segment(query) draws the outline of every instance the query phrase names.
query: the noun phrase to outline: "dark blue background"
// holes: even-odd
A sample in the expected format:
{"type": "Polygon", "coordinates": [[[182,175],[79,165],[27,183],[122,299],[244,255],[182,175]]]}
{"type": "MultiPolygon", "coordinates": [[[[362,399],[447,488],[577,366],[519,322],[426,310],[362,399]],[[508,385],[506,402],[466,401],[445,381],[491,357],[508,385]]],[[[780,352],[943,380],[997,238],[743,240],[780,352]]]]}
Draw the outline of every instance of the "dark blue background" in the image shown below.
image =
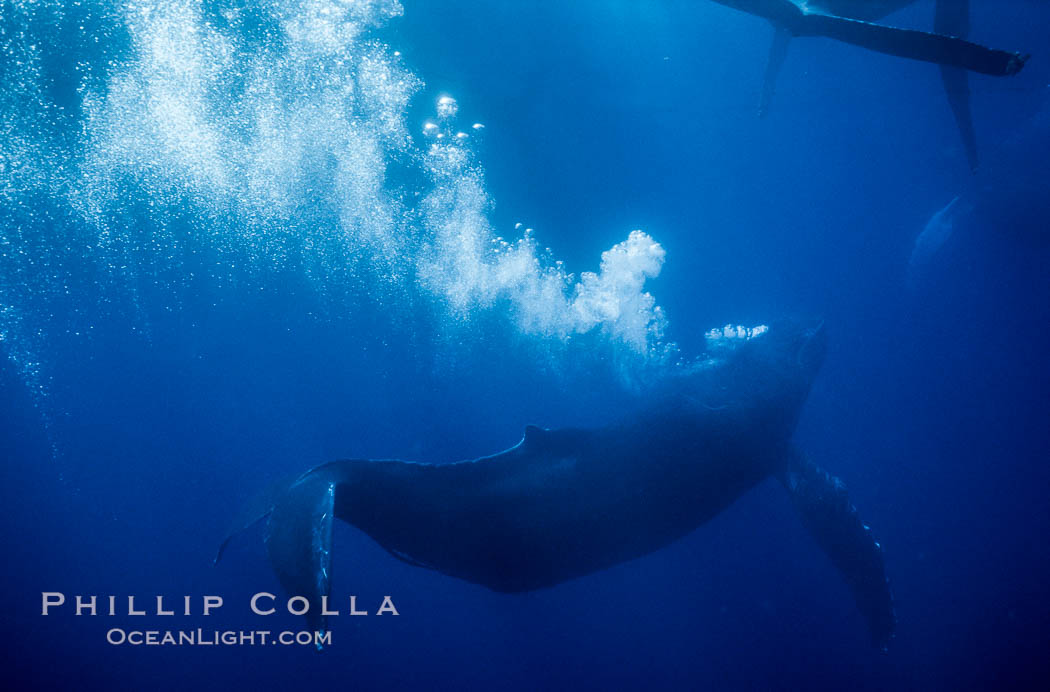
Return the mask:
{"type": "MultiPolygon", "coordinates": [[[[898,606],[899,634],[888,657],[874,652],[844,584],[804,532],[779,485],[766,483],[686,540],[648,557],[544,592],[508,597],[404,565],[346,526],[336,527],[335,597],[375,605],[390,593],[402,616],[335,620],[330,651],[280,647],[182,648],[110,647],[103,636],[109,626],[147,626],[126,618],[39,616],[39,594],[222,594],[227,605],[213,617],[142,618],[152,628],[299,629],[291,615],[257,619],[246,610],[250,593],[277,590],[256,529],[234,543],[220,567],[211,567],[212,551],[238,504],[268,480],[334,457],[391,456],[441,461],[493,452],[516,442],[524,424],[561,425],[601,419],[616,409],[601,393],[617,386],[597,376],[573,379],[574,393],[527,344],[510,349],[495,324],[440,357],[388,325],[391,308],[351,299],[346,313],[313,315],[315,297],[288,276],[262,296],[230,287],[196,287],[168,317],[154,315],[149,340],[135,334],[121,317],[98,318],[93,338],[49,342],[42,354],[52,373],[46,402],[35,401],[11,363],[0,365],[0,448],[4,463],[4,676],[26,688],[131,689],[327,688],[454,689],[965,689],[1042,686],[1050,672],[1048,570],[1050,332],[1047,299],[1047,101],[1049,9],[1036,1],[973,2],[974,39],[1035,54],[1015,79],[971,78],[983,169],[970,176],[935,68],[813,39],[793,43],[771,114],[760,121],[755,112],[771,29],[760,21],[706,2],[404,2],[407,13],[380,34],[427,83],[408,115],[416,131],[442,92],[456,95],[464,118],[486,123],[480,150],[499,231],[523,220],[572,270],[595,269],[599,253],[641,226],[668,250],[667,266],[650,287],[670,317],[670,337],[696,353],[706,329],[729,321],[750,324],[798,313],[824,315],[832,337],[828,359],[807,406],[796,439],[821,464],[848,482],[855,502],[884,545],[898,606]],[[911,292],[904,281],[912,242],[930,215],[960,193],[985,205],[965,219],[911,292]],[[1021,190],[1021,223],[997,223],[996,201],[1021,190]]],[[[921,1],[893,21],[928,27],[933,3],[921,1]]],[[[4,209],[4,222],[41,210],[4,209]]]]}

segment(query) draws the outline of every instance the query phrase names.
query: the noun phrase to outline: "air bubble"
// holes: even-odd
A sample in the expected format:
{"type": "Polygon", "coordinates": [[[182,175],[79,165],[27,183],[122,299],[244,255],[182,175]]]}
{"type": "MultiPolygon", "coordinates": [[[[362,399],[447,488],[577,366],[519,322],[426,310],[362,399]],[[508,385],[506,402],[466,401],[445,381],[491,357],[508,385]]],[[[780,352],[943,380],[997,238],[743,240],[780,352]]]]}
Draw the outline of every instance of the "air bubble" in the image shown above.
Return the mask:
{"type": "Polygon", "coordinates": [[[437,114],[440,119],[449,119],[455,117],[458,111],[458,104],[454,98],[446,95],[439,98],[437,102],[437,114]]]}

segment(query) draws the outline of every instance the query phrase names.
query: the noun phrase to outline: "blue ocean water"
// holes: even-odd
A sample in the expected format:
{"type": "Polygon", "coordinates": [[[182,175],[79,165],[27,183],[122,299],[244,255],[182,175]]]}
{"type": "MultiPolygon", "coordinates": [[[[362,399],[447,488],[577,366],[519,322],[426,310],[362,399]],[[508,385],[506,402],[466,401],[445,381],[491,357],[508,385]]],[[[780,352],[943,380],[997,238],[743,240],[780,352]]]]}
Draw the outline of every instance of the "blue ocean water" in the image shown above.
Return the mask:
{"type": "MultiPolygon", "coordinates": [[[[1047,680],[1050,453],[1047,277],[1050,167],[1049,8],[1034,0],[972,2],[972,39],[1034,55],[1016,78],[971,77],[981,167],[971,174],[935,67],[812,38],[793,41],[769,115],[756,115],[771,27],[711,2],[390,0],[259,2],[4,2],[0,19],[0,452],[4,465],[4,675],[10,689],[330,689],[1041,689],[1047,680]],[[397,561],[350,526],[335,527],[334,600],[374,609],[391,594],[399,617],[333,618],[331,647],[151,647],[107,644],[108,629],[302,629],[293,615],[254,616],[246,607],[252,593],[280,592],[256,528],[235,539],[218,567],[211,558],[237,508],[267,483],[330,459],[356,457],[452,461],[511,447],[527,423],[553,427],[599,425],[644,391],[647,373],[703,353],[705,331],[726,324],[760,325],[786,315],[822,315],[831,347],[795,435],[799,446],[849,485],[854,502],[883,545],[897,605],[898,634],[887,656],[874,651],[846,586],[803,528],[781,486],[769,480],[687,538],[642,559],[540,592],[505,596],[397,561]],[[42,617],[41,592],[90,595],[194,601],[190,616],[74,616],[69,606],[42,617]],[[932,217],[957,198],[922,247],[913,249],[932,217]],[[210,593],[226,599],[221,610],[204,617],[200,601],[210,593]]],[[[930,27],[934,4],[922,0],[888,18],[898,25],[930,27]]]]}

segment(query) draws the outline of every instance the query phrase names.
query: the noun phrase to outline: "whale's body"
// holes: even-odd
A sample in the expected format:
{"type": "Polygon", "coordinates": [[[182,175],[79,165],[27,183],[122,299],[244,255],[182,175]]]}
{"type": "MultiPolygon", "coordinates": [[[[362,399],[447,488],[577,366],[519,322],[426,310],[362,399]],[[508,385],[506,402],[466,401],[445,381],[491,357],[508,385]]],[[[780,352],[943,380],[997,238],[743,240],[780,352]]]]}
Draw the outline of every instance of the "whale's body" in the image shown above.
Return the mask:
{"type": "Polygon", "coordinates": [[[320,471],[338,485],[335,515],[358,527],[393,552],[434,569],[506,593],[548,587],[654,551],[698,527],[775,470],[784,450],[749,437],[746,427],[713,414],[705,420],[706,431],[689,430],[685,417],[641,418],[596,430],[541,430],[530,426],[519,445],[489,458],[443,465],[353,461],[336,462],[320,471]]]}
{"type": "MultiPolygon", "coordinates": [[[[791,436],[802,404],[824,353],[823,329],[780,324],[760,335],[733,332],[735,341],[720,357],[668,377],[636,411],[602,428],[545,430],[530,426],[519,444],[494,456],[448,464],[426,464],[393,460],[343,460],[320,465],[267,496],[236,528],[269,514],[268,550],[275,570],[287,592],[318,602],[328,593],[332,517],[359,528],[400,559],[506,593],[548,587],[653,552],[701,526],[765,478],[776,475],[789,490],[808,527],[844,575],[870,625],[874,641],[883,648],[893,634],[894,616],[880,549],[846,497],[843,486],[804,459],[791,445],[791,436]]],[[[306,617],[316,630],[327,627],[316,607],[306,617]]]]}

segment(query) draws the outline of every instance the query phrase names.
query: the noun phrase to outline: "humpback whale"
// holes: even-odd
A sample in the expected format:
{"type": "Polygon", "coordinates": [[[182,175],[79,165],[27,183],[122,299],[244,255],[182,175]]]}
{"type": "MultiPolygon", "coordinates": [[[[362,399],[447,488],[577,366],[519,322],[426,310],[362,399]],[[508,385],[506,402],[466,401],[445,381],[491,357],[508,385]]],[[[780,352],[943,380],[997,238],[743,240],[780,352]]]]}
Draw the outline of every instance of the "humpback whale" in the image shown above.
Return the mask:
{"type": "Polygon", "coordinates": [[[775,477],[787,491],[804,524],[847,583],[877,647],[885,651],[894,633],[895,615],[880,544],[859,517],[842,482],[822,470],[791,443],[799,413],[827,350],[824,323],[786,321],[759,328],[728,327],[708,333],[709,358],[663,376],[632,412],[604,427],[549,429],[528,426],[520,443],[492,456],[446,464],[356,459],[327,462],[265,492],[238,518],[220,546],[216,563],[233,534],[268,516],[266,543],[270,562],[286,592],[309,600],[308,623],[314,631],[326,632],[327,622],[321,607],[330,593],[333,519],[339,518],[364,532],[398,559],[502,592],[520,592],[550,587],[656,551],[698,528],[766,478],[775,477]]]}
{"type": "Polygon", "coordinates": [[[1050,157],[1050,87],[1044,90],[1042,107],[1025,122],[1015,127],[1010,137],[988,153],[984,166],[970,177],[952,200],[932,215],[916,238],[908,264],[906,283],[910,290],[918,289],[939,252],[952,238],[954,233],[981,235],[994,228],[996,238],[1017,244],[1031,252],[1045,249],[1049,239],[1047,231],[1050,226],[1050,204],[1045,191],[1050,188],[1050,168],[1045,164],[1050,157]]]}
{"type": "Polygon", "coordinates": [[[917,30],[892,27],[874,23],[891,13],[915,2],[915,0],[713,0],[718,3],[770,20],[775,31],[765,74],[759,115],[767,114],[774,93],[777,77],[785,58],[790,38],[794,36],[823,36],[884,53],[938,64],[946,94],[957,125],[971,170],[976,170],[978,164],[977,147],[971,113],[967,70],[995,76],[1009,76],[1021,71],[1028,55],[989,48],[966,40],[969,30],[969,0],[937,0],[933,33],[917,30]]]}
{"type": "Polygon", "coordinates": [[[909,260],[908,271],[908,285],[913,291],[923,270],[953,233],[956,218],[959,213],[967,213],[971,210],[958,207],[960,197],[956,196],[953,200],[940,210],[933,214],[922,231],[917,237],[909,260]]]}

